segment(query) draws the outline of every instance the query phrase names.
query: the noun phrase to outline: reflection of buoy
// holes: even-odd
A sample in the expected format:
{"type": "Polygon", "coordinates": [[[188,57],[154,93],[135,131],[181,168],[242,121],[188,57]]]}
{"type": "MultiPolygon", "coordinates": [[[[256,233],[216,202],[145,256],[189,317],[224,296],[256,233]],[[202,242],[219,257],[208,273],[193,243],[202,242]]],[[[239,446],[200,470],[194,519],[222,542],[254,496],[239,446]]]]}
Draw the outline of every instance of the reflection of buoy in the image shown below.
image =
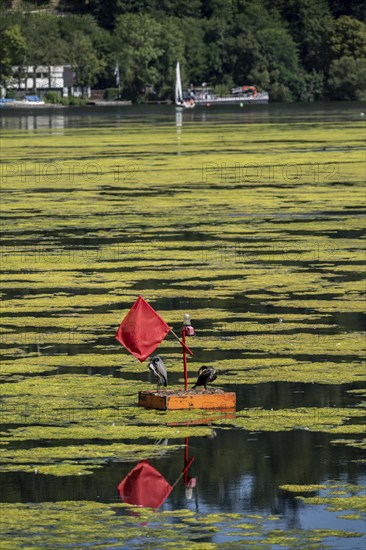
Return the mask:
{"type": "Polygon", "coordinates": [[[241,109],[243,107],[243,103],[241,101],[240,105],[241,109]]]}
{"type": "Polygon", "coordinates": [[[206,107],[210,107],[210,103],[206,103],[206,107]]]}

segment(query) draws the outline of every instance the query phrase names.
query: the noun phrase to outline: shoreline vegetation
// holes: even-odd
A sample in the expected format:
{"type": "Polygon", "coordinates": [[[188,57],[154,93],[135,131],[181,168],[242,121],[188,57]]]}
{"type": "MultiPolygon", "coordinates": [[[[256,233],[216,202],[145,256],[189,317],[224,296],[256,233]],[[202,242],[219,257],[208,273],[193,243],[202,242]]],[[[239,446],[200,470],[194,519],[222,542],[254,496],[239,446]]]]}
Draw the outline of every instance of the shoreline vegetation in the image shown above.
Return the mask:
{"type": "MultiPolygon", "coordinates": [[[[103,1],[71,0],[45,1],[37,0],[32,2],[0,0],[2,15],[0,25],[0,86],[11,94],[17,89],[25,90],[25,76],[28,67],[33,67],[33,92],[43,96],[49,94],[63,94],[52,82],[50,67],[69,64],[84,97],[88,88],[101,93],[97,101],[120,100],[136,103],[155,103],[172,101],[175,65],[180,60],[184,87],[208,85],[219,95],[229,94],[234,86],[253,85],[260,91],[268,91],[271,101],[366,100],[366,38],[365,9],[361,3],[332,0],[282,0],[212,1],[194,0],[189,3],[178,1],[137,0],[126,2],[109,2],[107,10],[103,1]],[[37,89],[35,82],[37,73],[50,80],[46,90],[37,89]]],[[[68,99],[61,97],[61,104],[68,99]]]]}

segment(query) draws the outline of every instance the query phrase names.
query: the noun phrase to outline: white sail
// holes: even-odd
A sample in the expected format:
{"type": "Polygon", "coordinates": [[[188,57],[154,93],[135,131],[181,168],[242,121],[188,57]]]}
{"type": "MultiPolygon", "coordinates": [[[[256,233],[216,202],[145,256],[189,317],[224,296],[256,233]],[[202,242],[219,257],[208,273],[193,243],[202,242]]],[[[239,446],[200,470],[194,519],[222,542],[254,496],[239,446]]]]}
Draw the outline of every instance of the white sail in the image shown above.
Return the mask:
{"type": "Polygon", "coordinates": [[[180,65],[178,60],[176,67],[176,74],[175,95],[175,103],[180,106],[183,102],[183,98],[181,81],[180,70],[180,65]]]}
{"type": "Polygon", "coordinates": [[[180,69],[180,64],[181,63],[177,62],[176,69],[176,73],[175,96],[175,103],[178,107],[183,108],[193,108],[195,105],[193,98],[186,100],[183,99],[182,86],[181,82],[180,69]]]}

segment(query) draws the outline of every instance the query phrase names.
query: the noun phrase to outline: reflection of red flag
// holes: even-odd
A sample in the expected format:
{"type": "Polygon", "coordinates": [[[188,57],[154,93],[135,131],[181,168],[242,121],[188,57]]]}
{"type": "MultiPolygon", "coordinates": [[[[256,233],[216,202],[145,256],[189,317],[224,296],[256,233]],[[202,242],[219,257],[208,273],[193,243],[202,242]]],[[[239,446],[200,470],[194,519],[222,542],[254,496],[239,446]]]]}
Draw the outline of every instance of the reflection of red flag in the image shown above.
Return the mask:
{"type": "Polygon", "coordinates": [[[158,509],[172,491],[172,487],[162,475],[146,460],[141,460],[120,483],[117,487],[122,501],[128,504],[158,509]]]}
{"type": "Polygon", "coordinates": [[[146,302],[141,295],[134,304],[123,320],[116,334],[116,339],[129,351],[142,362],[153,352],[171,329],[152,307],[146,302]]]}

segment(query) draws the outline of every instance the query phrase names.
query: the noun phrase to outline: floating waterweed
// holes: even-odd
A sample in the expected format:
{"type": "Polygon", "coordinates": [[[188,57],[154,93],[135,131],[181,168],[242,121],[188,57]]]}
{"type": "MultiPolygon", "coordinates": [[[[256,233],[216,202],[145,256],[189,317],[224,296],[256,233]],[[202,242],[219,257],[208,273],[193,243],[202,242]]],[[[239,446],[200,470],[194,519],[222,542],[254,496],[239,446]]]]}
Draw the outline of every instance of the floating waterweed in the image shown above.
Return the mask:
{"type": "MultiPolygon", "coordinates": [[[[198,326],[190,372],[195,372],[202,358],[215,357],[216,368],[230,371],[219,383],[255,384],[271,381],[340,384],[365,380],[359,317],[364,308],[362,276],[364,253],[361,235],[364,193],[364,125],[355,120],[253,124],[250,133],[246,124],[186,124],[177,145],[174,125],[123,124],[123,128],[98,127],[98,131],[66,128],[50,138],[49,131],[4,130],[3,152],[9,163],[20,163],[25,177],[5,163],[3,210],[7,210],[2,251],[3,269],[3,342],[7,353],[1,374],[3,383],[2,419],[7,425],[1,436],[4,459],[1,466],[8,471],[31,471],[58,476],[86,474],[98,469],[108,460],[134,460],[176,450],[184,436],[209,435],[210,427],[170,425],[203,419],[201,414],[166,414],[136,408],[137,391],[150,387],[143,367],[116,346],[113,332],[140,291],[169,323],[179,327],[187,306],[198,326]],[[170,445],[159,449],[153,438],[171,438],[170,445]],[[119,370],[120,378],[112,378],[109,369],[119,370]],[[96,376],[97,371],[108,371],[108,376],[96,376]]],[[[196,515],[178,511],[159,514],[143,511],[141,518],[115,516],[115,506],[81,502],[4,505],[6,543],[10,549],[29,545],[55,547],[61,542],[75,548],[84,544],[126,545],[141,536],[141,520],[151,522],[143,533],[145,546],[172,547],[212,548],[218,545],[206,541],[216,530],[234,534],[225,545],[274,545],[320,547],[331,537],[343,538],[356,535],[342,531],[273,529],[273,520],[262,516],[196,515]],[[180,524],[179,531],[169,525],[170,517],[180,524]]],[[[213,423],[238,430],[339,433],[338,445],[361,445],[360,439],[346,439],[343,434],[360,434],[360,407],[347,408],[327,406],[276,410],[244,409],[236,419],[216,419],[205,413],[213,423]]],[[[181,373],[181,359],[175,344],[167,339],[162,347],[172,373],[181,373]]],[[[342,497],[342,506],[353,505],[342,497]]]]}

